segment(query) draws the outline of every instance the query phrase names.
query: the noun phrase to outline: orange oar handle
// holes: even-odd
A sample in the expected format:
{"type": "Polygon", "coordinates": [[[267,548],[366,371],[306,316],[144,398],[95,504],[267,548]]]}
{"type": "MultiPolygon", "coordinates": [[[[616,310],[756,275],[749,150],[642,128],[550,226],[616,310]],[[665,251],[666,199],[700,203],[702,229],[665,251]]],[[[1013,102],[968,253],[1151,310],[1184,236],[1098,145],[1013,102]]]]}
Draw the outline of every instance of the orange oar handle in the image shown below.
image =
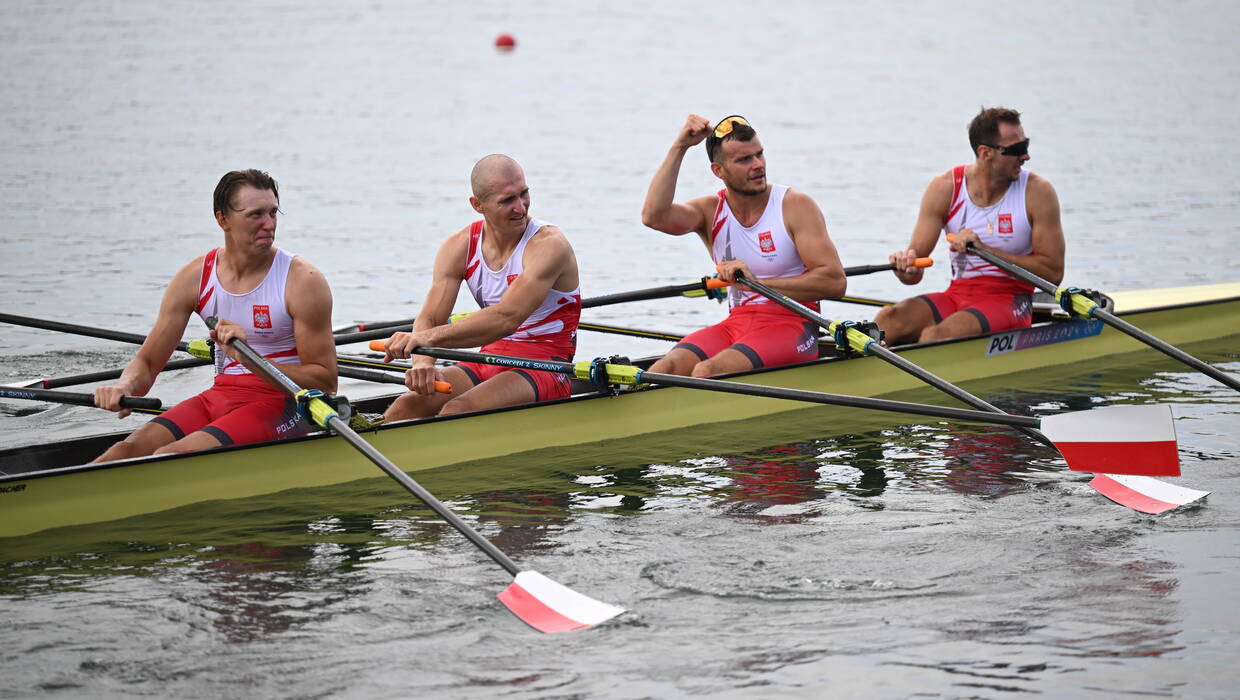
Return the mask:
{"type": "Polygon", "coordinates": [[[711,290],[724,288],[730,286],[730,283],[718,278],[708,278],[705,283],[706,289],[711,290]]]}
{"type": "MultiPolygon", "coordinates": [[[[449,382],[439,381],[434,381],[434,390],[438,393],[452,393],[452,386],[449,382]]],[[[371,350],[385,352],[386,345],[386,341],[382,340],[371,340],[368,345],[371,350]]]]}
{"type": "Polygon", "coordinates": [[[912,267],[920,268],[924,268],[933,266],[934,262],[933,258],[929,257],[916,258],[912,267]]]}

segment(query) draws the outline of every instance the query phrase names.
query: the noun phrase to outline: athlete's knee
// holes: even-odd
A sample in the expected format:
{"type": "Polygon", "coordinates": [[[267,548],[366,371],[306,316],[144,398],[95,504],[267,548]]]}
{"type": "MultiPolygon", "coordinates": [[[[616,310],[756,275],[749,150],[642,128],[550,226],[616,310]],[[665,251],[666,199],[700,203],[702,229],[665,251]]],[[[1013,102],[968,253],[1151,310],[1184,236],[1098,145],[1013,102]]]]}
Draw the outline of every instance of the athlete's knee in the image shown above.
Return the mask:
{"type": "Polygon", "coordinates": [[[476,409],[470,405],[469,399],[458,398],[449,401],[439,410],[438,415],[451,415],[470,412],[476,409]]]}
{"type": "Polygon", "coordinates": [[[190,451],[185,448],[178,446],[178,443],[172,443],[160,447],[154,450],[152,454],[160,455],[165,454],[173,454],[181,452],[190,451]]]}
{"type": "Polygon", "coordinates": [[[423,417],[424,411],[420,410],[423,397],[410,392],[398,397],[390,404],[384,414],[384,422],[403,420],[412,418],[423,417]]]}
{"type": "Polygon", "coordinates": [[[127,440],[123,440],[115,443],[111,446],[101,455],[92,462],[104,462],[130,458],[143,455],[138,454],[135,445],[127,440]]]}
{"type": "Polygon", "coordinates": [[[648,370],[654,373],[673,374],[682,376],[690,374],[694,370],[696,357],[692,359],[688,360],[671,355],[667,355],[655,362],[648,370]]]}
{"type": "Polygon", "coordinates": [[[713,368],[709,360],[707,360],[694,365],[689,373],[689,375],[695,378],[708,378],[718,373],[713,368]]]}

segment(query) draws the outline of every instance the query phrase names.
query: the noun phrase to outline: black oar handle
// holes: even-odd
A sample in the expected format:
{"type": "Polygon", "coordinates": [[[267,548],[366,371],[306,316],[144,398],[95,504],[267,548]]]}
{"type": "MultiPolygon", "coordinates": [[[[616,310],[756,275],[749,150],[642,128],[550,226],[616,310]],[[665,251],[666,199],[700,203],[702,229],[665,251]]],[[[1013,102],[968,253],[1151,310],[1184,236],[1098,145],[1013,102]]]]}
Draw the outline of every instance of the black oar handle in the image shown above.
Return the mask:
{"type": "MultiPolygon", "coordinates": [[[[93,394],[45,390],[47,389],[0,387],[0,397],[44,401],[74,405],[95,406],[93,394]]],[[[162,407],[162,403],[159,399],[141,397],[123,396],[118,403],[122,408],[158,410],[162,407]]]]}

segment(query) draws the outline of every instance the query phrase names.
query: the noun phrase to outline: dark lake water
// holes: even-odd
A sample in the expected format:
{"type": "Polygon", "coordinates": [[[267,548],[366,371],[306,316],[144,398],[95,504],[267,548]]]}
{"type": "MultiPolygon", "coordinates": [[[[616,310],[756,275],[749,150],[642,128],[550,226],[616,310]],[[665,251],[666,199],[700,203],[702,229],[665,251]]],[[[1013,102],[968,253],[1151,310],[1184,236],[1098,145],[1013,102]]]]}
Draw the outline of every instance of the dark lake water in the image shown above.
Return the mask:
{"type": "MultiPolygon", "coordinates": [[[[1004,409],[1161,401],[1173,406],[1187,486],[1214,492],[1204,503],[1158,516],[1140,515],[1104,500],[1052,453],[1001,430],[866,415],[827,419],[818,407],[769,418],[418,473],[418,478],[516,560],[629,612],[597,630],[548,637],[529,630],[494,601],[506,574],[382,477],[329,488],[202,504],[130,520],[0,540],[0,697],[965,697],[1234,697],[1240,648],[1240,505],[1240,397],[1151,353],[1117,363],[1003,377],[965,386],[1004,409]]],[[[726,2],[702,8],[663,3],[201,5],[44,2],[9,7],[0,19],[0,149],[6,167],[0,177],[0,310],[144,333],[176,267],[219,242],[208,200],[220,173],[251,165],[272,171],[283,187],[279,243],[316,263],[332,283],[337,324],[412,316],[424,292],[438,240],[470,220],[466,179],[474,160],[489,152],[509,152],[526,166],[536,215],[559,224],[576,246],[586,296],[695,279],[711,271],[699,244],[642,229],[638,215],[646,184],[687,112],[746,115],[762,132],[771,179],[808,192],[820,203],[845,264],[877,263],[906,242],[922,190],[933,175],[970,158],[964,128],[981,103],[1021,108],[1033,145],[1030,168],[1053,181],[1064,209],[1069,283],[1108,290],[1223,282],[1239,279],[1240,140],[1233,131],[1240,79],[1235,4],[895,3],[873,7],[798,2],[766,7],[726,2]],[[490,42],[502,30],[517,36],[517,51],[497,55],[490,42]]],[[[119,367],[132,350],[112,343],[6,326],[0,334],[0,382],[119,367]]],[[[138,426],[92,410],[0,402],[2,447],[138,426]]],[[[684,333],[722,317],[722,307],[685,298],[594,309],[588,320],[684,333]]],[[[666,343],[583,334],[581,356],[656,354],[666,343]]],[[[193,371],[162,377],[152,394],[172,402],[200,390],[208,377],[193,371]]],[[[686,159],[679,195],[705,194],[716,187],[697,150],[686,159]]],[[[1225,370],[1240,372],[1235,336],[1188,349],[1225,370]]],[[[913,292],[885,274],[851,280],[852,294],[894,298],[913,292]]],[[[947,284],[943,249],[920,292],[947,284]]],[[[869,318],[872,308],[829,304],[833,318],[869,318]]],[[[894,398],[942,402],[930,389],[894,398]]],[[[383,390],[348,381],[352,397],[383,390]]]]}

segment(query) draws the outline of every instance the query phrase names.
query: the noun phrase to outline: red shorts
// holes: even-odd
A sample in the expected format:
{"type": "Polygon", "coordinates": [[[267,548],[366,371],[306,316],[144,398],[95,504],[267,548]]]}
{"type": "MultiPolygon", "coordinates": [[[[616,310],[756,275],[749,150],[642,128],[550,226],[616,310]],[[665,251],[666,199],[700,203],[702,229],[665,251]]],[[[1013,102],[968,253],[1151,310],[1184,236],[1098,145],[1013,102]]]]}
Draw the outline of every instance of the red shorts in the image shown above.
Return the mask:
{"type": "MultiPolygon", "coordinates": [[[[536,401],[541,401],[568,397],[571,393],[571,376],[562,373],[514,368],[482,363],[462,362],[455,365],[466,373],[473,382],[475,386],[495,376],[508,371],[516,372],[530,384],[534,391],[536,401]]],[[[533,341],[498,340],[481,348],[479,352],[542,360],[571,361],[576,348],[566,348],[557,344],[533,341]]]]}
{"type": "Polygon", "coordinates": [[[209,389],[180,403],[152,420],[168,429],[178,440],[196,431],[208,432],[224,445],[253,443],[304,434],[310,431],[311,422],[298,413],[293,399],[273,388],[252,374],[234,375],[216,375],[214,385],[209,389]]]}
{"type": "Polygon", "coordinates": [[[705,360],[728,348],[739,351],[749,359],[755,368],[769,367],[812,360],[818,357],[817,325],[775,304],[750,304],[733,308],[725,321],[692,333],[681,340],[675,347],[688,349],[698,355],[701,360],[705,360]]]}
{"type": "Polygon", "coordinates": [[[1008,277],[983,276],[953,280],[946,291],[918,296],[930,306],[936,324],[955,313],[963,310],[978,318],[983,333],[997,332],[1030,326],[1032,318],[1032,286],[1008,277]]]}

